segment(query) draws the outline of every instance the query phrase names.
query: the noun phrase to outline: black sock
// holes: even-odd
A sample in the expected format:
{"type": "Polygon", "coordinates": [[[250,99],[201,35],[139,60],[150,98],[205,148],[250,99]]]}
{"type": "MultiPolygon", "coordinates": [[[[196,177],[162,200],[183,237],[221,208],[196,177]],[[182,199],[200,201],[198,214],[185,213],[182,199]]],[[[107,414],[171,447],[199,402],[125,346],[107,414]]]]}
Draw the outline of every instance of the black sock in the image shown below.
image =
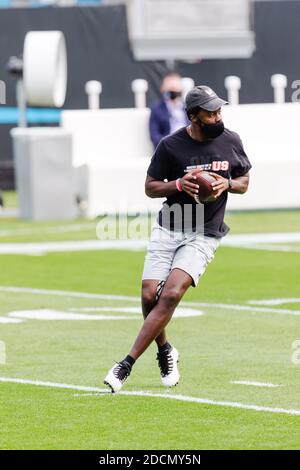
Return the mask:
{"type": "Polygon", "coordinates": [[[163,346],[158,346],[159,353],[160,352],[165,352],[172,348],[173,347],[169,344],[171,343],[166,342],[163,346]]]}
{"type": "Polygon", "coordinates": [[[124,362],[125,361],[130,364],[131,367],[134,365],[135,361],[136,360],[129,355],[128,355],[124,358],[124,362]]]}

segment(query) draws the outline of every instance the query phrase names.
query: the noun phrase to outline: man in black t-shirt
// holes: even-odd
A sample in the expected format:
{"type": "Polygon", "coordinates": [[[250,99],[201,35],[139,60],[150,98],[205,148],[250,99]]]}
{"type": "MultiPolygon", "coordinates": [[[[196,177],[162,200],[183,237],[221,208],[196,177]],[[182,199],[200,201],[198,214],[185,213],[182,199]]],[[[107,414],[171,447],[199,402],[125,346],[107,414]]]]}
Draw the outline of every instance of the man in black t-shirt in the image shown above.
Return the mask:
{"type": "Polygon", "coordinates": [[[162,384],[169,387],[177,384],[180,376],[177,365],[179,354],[176,348],[167,341],[165,329],[182,297],[190,286],[196,286],[199,278],[205,271],[207,265],[213,258],[221,239],[229,230],[224,220],[228,192],[243,194],[248,190],[250,164],[238,134],[225,128],[221,116],[221,108],[226,102],[218,97],[212,89],[206,86],[197,86],[190,91],[186,98],[186,111],[191,124],[162,139],[155,151],[148,169],[145,186],[146,194],[150,197],[166,197],[153,229],[145,262],[142,280],[142,307],[145,320],[140,332],[129,354],[111,369],[104,380],[114,393],[119,391],[130,374],[132,366],[154,339],[157,343],[158,349],[157,359],[160,370],[162,384]],[[216,177],[213,186],[215,201],[205,204],[197,204],[195,199],[198,189],[194,174],[198,170],[208,170],[216,177]]]}

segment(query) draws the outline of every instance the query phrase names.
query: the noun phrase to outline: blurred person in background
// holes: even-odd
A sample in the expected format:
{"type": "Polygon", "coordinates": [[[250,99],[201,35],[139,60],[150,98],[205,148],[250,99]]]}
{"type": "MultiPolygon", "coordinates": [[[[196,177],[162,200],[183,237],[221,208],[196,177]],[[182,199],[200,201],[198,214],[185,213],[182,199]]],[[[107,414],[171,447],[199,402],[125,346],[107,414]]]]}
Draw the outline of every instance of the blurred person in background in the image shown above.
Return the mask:
{"type": "Polygon", "coordinates": [[[180,128],[188,124],[187,118],[184,107],[182,96],[183,87],[182,86],[181,76],[175,72],[169,72],[164,77],[160,89],[163,98],[153,104],[151,108],[150,121],[150,137],[155,149],[162,138],[176,131],[180,128]]]}

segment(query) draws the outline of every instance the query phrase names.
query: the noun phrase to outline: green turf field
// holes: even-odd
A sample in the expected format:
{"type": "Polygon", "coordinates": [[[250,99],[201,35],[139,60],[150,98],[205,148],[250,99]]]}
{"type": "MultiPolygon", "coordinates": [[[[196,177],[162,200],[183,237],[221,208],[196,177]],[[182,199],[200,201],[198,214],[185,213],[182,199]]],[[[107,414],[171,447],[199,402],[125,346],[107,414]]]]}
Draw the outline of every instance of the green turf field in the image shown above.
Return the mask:
{"type": "MultiPolygon", "coordinates": [[[[179,349],[181,380],[177,387],[168,391],[161,387],[155,347],[151,346],[136,364],[123,393],[112,395],[104,392],[103,378],[109,368],[126,354],[141,325],[139,294],[144,251],[100,251],[49,253],[42,256],[1,255],[0,288],[0,395],[1,410],[0,449],[299,449],[300,445],[300,343],[292,345],[300,336],[300,260],[299,243],[289,243],[291,251],[281,252],[278,242],[273,251],[221,247],[198,287],[188,292],[169,328],[169,339],[179,349]],[[271,299],[282,299],[269,304],[255,303],[271,299]],[[252,385],[257,382],[271,387],[252,385]]],[[[77,221],[70,223],[34,223],[0,218],[0,243],[19,242],[95,239],[95,222],[77,221]]],[[[300,211],[232,214],[227,218],[233,233],[278,232],[300,231],[300,211]]]]}

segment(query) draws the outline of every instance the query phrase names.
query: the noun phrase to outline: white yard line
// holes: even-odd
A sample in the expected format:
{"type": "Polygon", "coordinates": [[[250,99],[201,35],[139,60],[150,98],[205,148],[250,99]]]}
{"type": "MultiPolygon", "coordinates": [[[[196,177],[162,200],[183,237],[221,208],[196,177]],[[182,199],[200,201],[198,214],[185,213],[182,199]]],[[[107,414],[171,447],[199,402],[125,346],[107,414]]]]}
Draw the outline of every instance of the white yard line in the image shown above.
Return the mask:
{"type": "MultiPolygon", "coordinates": [[[[41,309],[10,311],[7,316],[12,319],[18,319],[48,321],[84,321],[127,320],[136,320],[141,321],[142,316],[141,307],[135,308],[126,308],[120,307],[116,308],[112,307],[105,307],[99,311],[106,312],[109,314],[89,314],[76,311],[63,311],[51,309],[41,309]],[[122,315],[111,315],[110,312],[116,312],[122,315]],[[123,315],[129,313],[132,315],[123,315]],[[135,312],[139,315],[134,315],[135,312]]],[[[197,317],[203,315],[203,311],[187,308],[177,307],[173,315],[174,318],[184,318],[197,317]]],[[[9,319],[6,318],[6,323],[9,323],[9,319]]],[[[0,318],[0,324],[1,322],[1,317],[0,318]]]]}
{"type": "Polygon", "coordinates": [[[115,295],[97,294],[81,292],[70,291],[43,289],[33,288],[29,288],[13,286],[0,286],[0,292],[24,293],[38,295],[47,295],[54,296],[71,297],[88,299],[111,300],[124,300],[129,301],[140,302],[140,297],[121,296],[115,295]]]}
{"type": "MultiPolygon", "coordinates": [[[[117,395],[126,396],[135,396],[166,399],[214,406],[251,410],[259,412],[280,413],[296,416],[300,416],[300,410],[296,409],[287,409],[279,407],[270,407],[252,404],[246,404],[238,402],[220,401],[204,398],[181,395],[175,395],[168,393],[156,393],[144,391],[125,391],[120,393],[117,395]]],[[[103,389],[96,387],[90,387],[59,383],[14,378],[0,377],[0,382],[7,383],[14,383],[48,387],[53,388],[68,389],[87,392],[96,392],[100,396],[107,396],[108,394],[107,389],[103,389]]],[[[81,396],[90,396],[90,394],[84,394],[81,396]]]]}
{"type": "MultiPolygon", "coordinates": [[[[236,304],[222,304],[216,303],[188,302],[189,307],[197,307],[218,308],[225,309],[229,310],[244,311],[263,313],[274,313],[278,314],[287,315],[300,316],[300,310],[279,309],[275,308],[260,307],[248,306],[236,304]]],[[[185,305],[185,302],[181,302],[181,305],[185,305]]]]}
{"type": "Polygon", "coordinates": [[[274,299],[254,300],[249,300],[248,303],[252,305],[280,305],[290,303],[300,303],[300,298],[274,298],[274,299]]]}
{"type": "MultiPolygon", "coordinates": [[[[28,255],[58,252],[96,251],[101,250],[123,250],[138,251],[145,250],[149,244],[147,239],[135,239],[131,240],[100,240],[62,241],[27,243],[0,243],[0,254],[13,254],[28,255]]],[[[233,247],[249,249],[269,250],[276,251],[290,251],[299,252],[299,246],[277,245],[272,245],[272,243],[287,243],[300,242],[300,232],[272,233],[252,234],[230,235],[226,236],[222,241],[222,246],[227,247],[233,247]]],[[[65,228],[63,227],[59,231],[63,232],[65,228]]]]}
{"type": "Polygon", "coordinates": [[[19,217],[19,213],[18,209],[0,209],[0,218],[15,218],[19,217]]]}
{"type": "Polygon", "coordinates": [[[8,324],[13,323],[23,323],[24,321],[25,320],[14,318],[4,317],[0,316],[0,323],[8,324]]]}
{"type": "Polygon", "coordinates": [[[243,234],[233,234],[229,235],[224,238],[224,243],[227,245],[235,245],[237,244],[242,245],[266,243],[289,243],[300,242],[300,232],[277,232],[273,233],[272,232],[268,233],[243,234]]]}
{"type": "MultiPolygon", "coordinates": [[[[99,294],[86,293],[82,292],[66,291],[19,287],[13,286],[0,286],[0,292],[23,293],[27,294],[40,295],[55,296],[70,297],[87,299],[108,300],[114,300],[119,301],[123,300],[127,301],[140,303],[140,297],[99,294]]],[[[200,307],[224,309],[229,310],[250,312],[257,313],[272,313],[285,315],[300,316],[300,310],[279,309],[277,308],[259,307],[248,305],[214,303],[200,302],[184,301],[179,304],[183,307],[200,307]]]]}
{"type": "Polygon", "coordinates": [[[24,379],[16,378],[0,377],[0,382],[7,383],[14,383],[39,386],[54,388],[68,389],[75,390],[93,392],[97,391],[98,392],[107,392],[107,389],[100,389],[96,387],[91,387],[79,385],[74,385],[61,383],[57,383],[48,381],[43,381],[24,379]]]}
{"type": "Polygon", "coordinates": [[[264,244],[258,245],[260,244],[238,245],[239,244],[231,246],[234,248],[250,249],[257,250],[269,251],[290,252],[300,252],[300,246],[284,245],[277,244],[279,245],[264,244]]]}
{"type": "Polygon", "coordinates": [[[232,384],[242,385],[259,387],[274,388],[281,387],[284,385],[280,384],[277,384],[267,383],[252,381],[230,381],[231,385],[232,384]]]}
{"type": "Polygon", "coordinates": [[[148,244],[148,240],[111,240],[107,241],[95,240],[83,240],[81,241],[71,241],[49,242],[23,243],[0,243],[0,254],[8,254],[31,255],[37,252],[39,253],[66,252],[89,251],[110,250],[121,250],[140,251],[145,249],[148,244]]]}
{"type": "MultiPolygon", "coordinates": [[[[48,309],[35,310],[17,311],[13,311],[8,313],[8,317],[12,319],[17,319],[47,321],[100,321],[133,320],[141,320],[141,315],[123,315],[94,315],[79,313],[68,312],[48,309]]],[[[0,321],[1,323],[1,316],[0,321]]]]}
{"type": "Polygon", "coordinates": [[[35,228],[28,228],[4,229],[0,230],[0,237],[4,237],[11,236],[13,237],[21,235],[34,235],[58,233],[66,233],[84,231],[90,231],[91,229],[95,229],[95,234],[96,232],[97,223],[87,223],[85,224],[62,225],[58,225],[51,227],[44,227],[40,226],[35,228]]]}

